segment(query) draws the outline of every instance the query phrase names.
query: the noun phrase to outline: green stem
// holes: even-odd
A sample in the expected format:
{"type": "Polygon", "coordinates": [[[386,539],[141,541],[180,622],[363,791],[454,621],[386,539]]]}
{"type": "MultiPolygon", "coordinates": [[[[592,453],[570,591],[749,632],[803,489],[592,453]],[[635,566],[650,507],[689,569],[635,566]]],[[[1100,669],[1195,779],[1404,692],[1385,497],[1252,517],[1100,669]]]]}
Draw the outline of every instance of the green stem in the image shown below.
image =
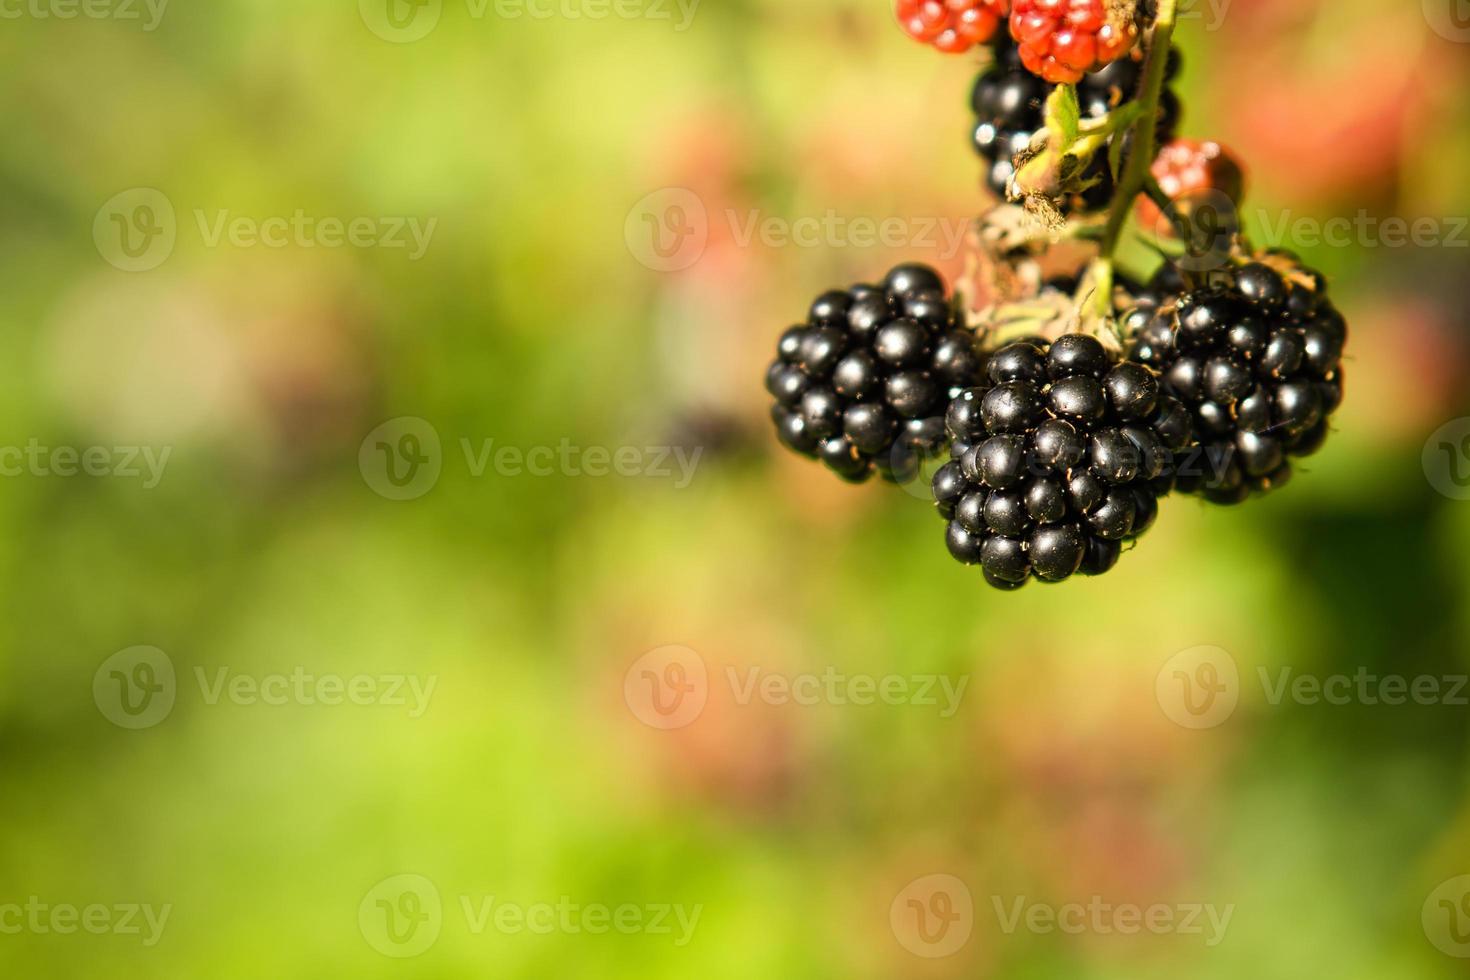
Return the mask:
{"type": "Polygon", "coordinates": [[[1138,117],[1137,107],[1134,103],[1128,102],[1112,110],[1103,116],[1082,121],[1079,127],[1079,136],[1097,136],[1108,137],[1121,130],[1135,125],[1138,117]]]}
{"type": "MultiPolygon", "coordinates": [[[[1051,319],[1027,318],[996,325],[985,331],[981,339],[982,349],[988,353],[999,350],[1018,340],[1042,334],[1051,319]]],[[[1055,310],[1050,310],[1048,314],[1055,315],[1055,310]]]]}
{"type": "Polygon", "coordinates": [[[1113,259],[1110,255],[1106,257],[1100,257],[1093,263],[1091,276],[1084,280],[1082,287],[1087,288],[1090,283],[1093,293],[1091,297],[1092,309],[1097,316],[1104,320],[1108,319],[1112,312],[1113,275],[1114,269],[1113,259]]]}
{"type": "Polygon", "coordinates": [[[1173,203],[1157,180],[1151,174],[1145,179],[1143,191],[1162,210],[1169,210],[1173,208],[1173,203]]]}
{"type": "Polygon", "coordinates": [[[1131,143],[1111,206],[1101,248],[1101,260],[1111,261],[1136,198],[1143,192],[1155,154],[1156,132],[1160,98],[1163,88],[1172,35],[1175,23],[1176,0],[1159,0],[1157,16],[1148,45],[1143,78],[1137,98],[1139,116],[1133,126],[1131,143]]]}
{"type": "Polygon", "coordinates": [[[1193,231],[1188,221],[1180,214],[1176,203],[1163,189],[1150,172],[1145,179],[1143,191],[1172,224],[1179,239],[1187,243],[1193,239],[1193,231]]]}

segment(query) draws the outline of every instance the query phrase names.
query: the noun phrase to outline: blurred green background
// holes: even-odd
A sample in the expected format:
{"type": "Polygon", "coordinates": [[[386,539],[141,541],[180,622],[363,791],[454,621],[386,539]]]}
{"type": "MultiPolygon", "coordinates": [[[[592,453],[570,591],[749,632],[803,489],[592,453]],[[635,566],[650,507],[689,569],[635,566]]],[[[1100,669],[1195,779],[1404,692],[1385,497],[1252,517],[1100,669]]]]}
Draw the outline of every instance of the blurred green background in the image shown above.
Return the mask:
{"type": "Polygon", "coordinates": [[[941,57],[901,35],[885,2],[557,0],[555,7],[393,0],[175,0],[163,9],[27,0],[0,9],[0,372],[0,521],[0,976],[21,978],[502,977],[1453,977],[1470,949],[1467,706],[1273,699],[1259,675],[1454,677],[1470,670],[1470,512],[1454,448],[1470,431],[1465,312],[1470,293],[1470,29],[1449,2],[1262,0],[1185,4],[1184,135],[1223,140],[1251,164],[1248,215],[1259,233],[1298,219],[1433,219],[1420,245],[1360,230],[1334,245],[1276,234],[1326,272],[1354,331],[1339,432],[1284,492],[1230,511],[1172,498],[1155,529],[1106,577],[1001,596],[944,553],[942,522],[904,490],[846,487],[775,448],[760,382],[775,339],[816,293],[918,258],[957,275],[965,258],[941,236],[987,206],[967,136],[975,56],[941,57]],[[1109,915],[1069,931],[1005,925],[1018,901],[1065,915],[1068,905],[1231,911],[1222,936],[1175,927],[1124,935],[1109,915]],[[1175,723],[1170,659],[1198,648],[1235,672],[1235,708],[1200,728],[1175,723]],[[913,684],[884,703],[860,704],[856,685],[795,702],[748,692],[748,678],[812,676],[913,684]],[[360,686],[358,704],[312,686],[266,702],[249,686],[308,675],[360,686]],[[933,677],[964,687],[955,712],[910,695],[933,677]],[[854,222],[900,219],[902,241],[868,243],[854,222]],[[161,932],[120,921],[129,904],[169,911],[161,932]],[[680,681],[693,708],[670,717],[654,683],[680,681]],[[94,471],[67,475],[66,448],[93,453],[94,471]],[[828,222],[815,238],[781,239],[799,220],[828,222]],[[99,934],[62,929],[94,905],[99,934]],[[591,923],[627,907],[625,926],[593,933],[591,923]],[[587,449],[628,450],[620,473],[587,449]]]}

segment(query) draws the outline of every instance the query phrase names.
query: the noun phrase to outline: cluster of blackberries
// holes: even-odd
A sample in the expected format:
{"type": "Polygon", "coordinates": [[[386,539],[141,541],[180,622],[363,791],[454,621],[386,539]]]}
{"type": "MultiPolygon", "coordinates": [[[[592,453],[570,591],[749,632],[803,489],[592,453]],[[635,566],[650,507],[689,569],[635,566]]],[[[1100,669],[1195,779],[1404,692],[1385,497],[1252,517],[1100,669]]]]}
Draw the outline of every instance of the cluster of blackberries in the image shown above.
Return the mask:
{"type": "Polygon", "coordinates": [[[1343,396],[1342,353],[1347,334],[1346,322],[1327,297],[1324,278],[1283,255],[1276,257],[1286,276],[1265,262],[1243,263],[1204,288],[1185,289],[1170,266],[1139,297],[1139,306],[1123,320],[1136,336],[1129,358],[1159,371],[1166,391],[1189,406],[1199,442],[1176,461],[1179,488],[1218,503],[1239,503],[1253,491],[1269,491],[1291,477],[1291,459],[1317,452],[1329,432],[1329,420],[1343,396]]]}
{"type": "Polygon", "coordinates": [[[1162,393],[1157,374],[1139,363],[1113,364],[1095,338],[1069,333],[1050,343],[1024,340],[999,350],[987,362],[987,386],[967,389],[951,402],[945,419],[952,441],[951,458],[933,477],[933,491],[940,513],[948,522],[946,541],[952,555],[963,563],[980,565],[989,584],[1004,589],[1017,589],[1031,577],[1055,583],[1076,573],[1101,574],[1117,562],[1123,542],[1144,533],[1157,517],[1159,496],[1169,491],[1172,456],[1191,442],[1190,415],[1180,402],[1162,393]]]}
{"type": "MultiPolygon", "coordinates": [[[[994,59],[975,81],[971,102],[978,121],[973,134],[974,147],[989,166],[985,181],[991,191],[1004,200],[1008,183],[1015,172],[1014,157],[1043,125],[1045,103],[1055,86],[1025,69],[1016,45],[1004,33],[993,42],[994,59]]],[[[1122,103],[1133,98],[1142,76],[1142,56],[1136,52],[1084,77],[1076,84],[1079,105],[1083,119],[1101,118],[1122,103]]],[[[1087,209],[1101,208],[1110,200],[1114,187],[1105,152],[1099,152],[1085,173],[1085,178],[1098,180],[1071,206],[1087,209]]],[[[1180,112],[1179,100],[1167,87],[1161,95],[1158,131],[1159,146],[1172,141],[1180,112]]],[[[1168,70],[1170,79],[1179,71],[1178,50],[1171,50],[1168,70]]]]}
{"type": "Polygon", "coordinates": [[[899,483],[914,476],[922,460],[939,454],[945,446],[944,411],[953,392],[976,383],[982,364],[973,333],[961,325],[937,272],[922,265],[904,265],[891,270],[881,286],[864,284],[824,293],[811,305],[806,324],[790,327],[779,340],[777,360],[767,369],[766,388],[776,400],[771,412],[780,440],[792,450],[823,462],[845,481],[862,482],[875,473],[899,483]]]}
{"type": "MultiPolygon", "coordinates": [[[[988,583],[1002,589],[1105,572],[1117,562],[1123,545],[1149,529],[1158,514],[1159,499],[1175,489],[1227,504],[1279,486],[1290,476],[1292,460],[1320,449],[1343,394],[1342,353],[1347,327],[1327,297],[1323,279],[1288,255],[1246,261],[1192,289],[1175,267],[1167,266],[1145,287],[1128,286],[1134,305],[1119,322],[1131,342],[1121,362],[1084,333],[1018,341],[984,356],[973,333],[959,324],[937,272],[922,266],[899,266],[879,285],[825,293],[813,305],[806,324],[788,329],[766,377],[778,436],[791,449],[822,461],[847,481],[864,481],[875,471],[892,481],[908,481],[947,445],[950,459],[933,474],[932,490],[954,558],[981,567],[988,583]]],[[[1058,299],[1054,283],[1044,296],[1058,299]]]]}
{"type": "MultiPolygon", "coordinates": [[[[1154,524],[1162,497],[1177,489],[1216,503],[1236,503],[1286,483],[1294,462],[1322,447],[1343,394],[1344,320],[1328,298],[1324,279],[1288,253],[1251,254],[1232,216],[1245,182],[1237,161],[1215,142],[1174,141],[1179,99],[1151,72],[1143,93],[1145,56],[1137,42],[1166,45],[1170,27],[1150,0],[894,0],[900,21],[911,36],[952,53],[989,40],[993,59],[973,85],[974,147],[989,166],[986,184],[1004,198],[1015,181],[1017,156],[1046,123],[1046,103],[1059,84],[1073,85],[1082,119],[1101,120],[1134,98],[1158,99],[1157,120],[1110,130],[1111,139],[1147,141],[1151,124],[1163,152],[1148,164],[1156,182],[1144,201],[1114,201],[1114,220],[1137,207],[1146,232],[1159,239],[1209,231],[1208,253],[1227,269],[1199,275],[1169,264],[1144,287],[1128,282],[1113,267],[1121,222],[1110,220],[1093,281],[1121,287],[1096,295],[1121,342],[1110,350],[1095,337],[1103,310],[1083,315],[1075,283],[1046,282],[1032,310],[994,308],[995,334],[977,338],[951,303],[938,274],[924,266],[899,265],[879,284],[820,295],[804,323],[786,330],[765,379],[778,436],[786,446],[856,483],[876,474],[906,483],[948,447],[950,456],[932,475],[931,488],[954,559],[980,567],[987,582],[1001,590],[1107,572],[1124,547],[1154,524]],[[1049,337],[999,344],[1020,321],[1049,337]],[[1090,331],[1055,335],[1069,307],[1090,331]],[[1205,222],[1216,210],[1206,191],[1225,198],[1227,221],[1205,222]]],[[[1108,158],[1130,146],[1118,143],[1097,153],[1075,185],[1066,174],[1061,211],[1098,210],[1116,195],[1108,158]]],[[[1172,48],[1162,76],[1172,81],[1180,66],[1172,48]]],[[[1042,275],[1039,262],[1015,281],[1033,282],[1042,275]]],[[[1030,199],[1028,209],[1054,213],[1030,199]]]]}

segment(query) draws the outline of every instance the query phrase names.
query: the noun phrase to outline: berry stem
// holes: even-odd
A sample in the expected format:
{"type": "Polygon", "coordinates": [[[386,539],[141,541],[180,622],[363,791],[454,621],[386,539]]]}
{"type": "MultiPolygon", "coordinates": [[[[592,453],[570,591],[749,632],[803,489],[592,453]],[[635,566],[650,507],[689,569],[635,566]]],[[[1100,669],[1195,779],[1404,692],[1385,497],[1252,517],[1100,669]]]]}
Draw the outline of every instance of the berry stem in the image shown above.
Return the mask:
{"type": "Polygon", "coordinates": [[[1163,189],[1150,172],[1146,177],[1143,187],[1143,191],[1173,225],[1182,242],[1192,241],[1193,233],[1190,223],[1180,214],[1176,203],[1163,189]]]}
{"type": "Polygon", "coordinates": [[[1080,136],[1094,136],[1109,137],[1119,131],[1133,126],[1138,121],[1138,106],[1129,101],[1100,117],[1082,121],[1079,127],[1080,136]]]}
{"type": "Polygon", "coordinates": [[[1160,99],[1165,80],[1168,56],[1175,22],[1176,0],[1159,0],[1157,15],[1148,45],[1143,78],[1137,98],[1138,116],[1132,127],[1131,143],[1111,205],[1102,243],[1099,263],[1100,269],[1106,262],[1107,278],[1111,281],[1111,261],[1136,198],[1144,191],[1156,149],[1156,133],[1160,99]]]}
{"type": "Polygon", "coordinates": [[[1143,192],[1167,215],[1174,213],[1174,203],[1151,173],[1144,181],[1143,192]]]}
{"type": "Polygon", "coordinates": [[[1079,288],[1083,290],[1091,290],[1090,297],[1093,312],[1100,321],[1108,320],[1112,311],[1112,299],[1114,272],[1114,260],[1110,257],[1101,257],[1094,262],[1090,275],[1085,277],[1079,288]]]}

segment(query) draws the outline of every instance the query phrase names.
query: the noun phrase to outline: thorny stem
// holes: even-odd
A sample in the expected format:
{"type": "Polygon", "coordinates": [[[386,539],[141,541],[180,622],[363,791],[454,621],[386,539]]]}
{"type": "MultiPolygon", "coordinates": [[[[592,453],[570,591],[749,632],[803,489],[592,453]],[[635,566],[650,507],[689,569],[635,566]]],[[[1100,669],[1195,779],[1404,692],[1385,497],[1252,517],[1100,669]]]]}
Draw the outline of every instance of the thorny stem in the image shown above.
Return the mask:
{"type": "Polygon", "coordinates": [[[1095,288],[1094,309],[1104,318],[1110,313],[1113,276],[1113,259],[1124,227],[1137,197],[1145,191],[1155,153],[1157,119],[1175,20],[1176,0],[1159,0],[1157,15],[1148,47],[1143,76],[1137,98],[1138,114],[1131,131],[1131,142],[1111,205],[1092,279],[1095,288]]]}
{"type": "Polygon", "coordinates": [[[1138,96],[1139,116],[1133,127],[1131,143],[1118,188],[1113,200],[1103,244],[1103,256],[1111,259],[1135,199],[1143,191],[1155,153],[1157,119],[1174,25],[1176,0],[1159,0],[1158,14],[1149,44],[1140,91],[1138,96]]]}

